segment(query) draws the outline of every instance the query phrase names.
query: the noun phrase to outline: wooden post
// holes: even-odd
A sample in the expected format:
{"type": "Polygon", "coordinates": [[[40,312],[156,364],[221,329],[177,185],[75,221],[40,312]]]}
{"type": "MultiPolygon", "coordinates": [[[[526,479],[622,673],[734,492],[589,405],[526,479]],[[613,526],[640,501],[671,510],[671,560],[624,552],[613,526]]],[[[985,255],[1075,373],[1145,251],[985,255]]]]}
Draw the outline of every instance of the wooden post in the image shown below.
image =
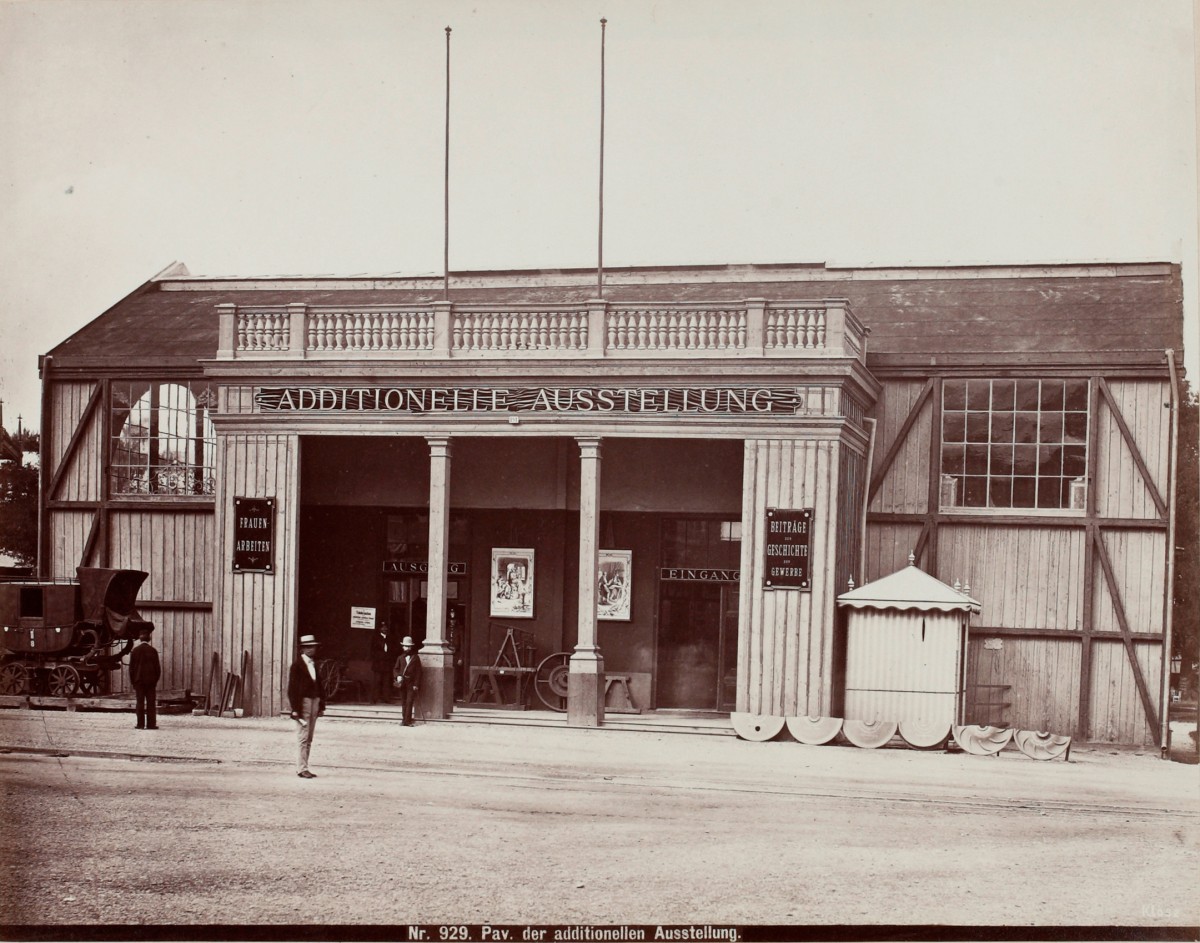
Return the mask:
{"type": "Polygon", "coordinates": [[[447,577],[449,546],[449,492],[451,445],[449,438],[427,438],[430,449],[430,482],[426,637],[419,652],[422,663],[423,687],[421,694],[421,708],[429,716],[442,719],[450,716],[453,710],[454,685],[453,672],[453,654],[445,637],[447,577]]]}
{"type": "Polygon", "coordinates": [[[294,357],[304,358],[307,354],[306,317],[307,304],[299,303],[288,304],[289,322],[289,354],[294,357]]]}
{"type": "Polygon", "coordinates": [[[599,512],[601,440],[577,439],[580,449],[581,473],[578,598],[578,628],[577,643],[569,662],[568,683],[568,724],[578,726],[602,726],[604,721],[604,664],[597,643],[596,588],[599,542],[599,512]]]}
{"type": "Polygon", "coordinates": [[[231,360],[236,358],[236,305],[229,303],[215,305],[218,313],[218,346],[216,354],[216,360],[231,360]]]}
{"type": "Polygon", "coordinates": [[[451,357],[452,325],[452,303],[447,301],[441,301],[432,303],[434,324],[433,349],[434,356],[440,358],[447,358],[451,357]]]}
{"type": "Polygon", "coordinates": [[[746,352],[761,356],[765,351],[765,337],[766,301],[762,298],[746,299],[746,352]]]}
{"type": "Polygon", "coordinates": [[[606,339],[607,302],[602,299],[592,299],[587,302],[587,337],[586,356],[590,358],[604,358],[607,340],[606,339]]]}

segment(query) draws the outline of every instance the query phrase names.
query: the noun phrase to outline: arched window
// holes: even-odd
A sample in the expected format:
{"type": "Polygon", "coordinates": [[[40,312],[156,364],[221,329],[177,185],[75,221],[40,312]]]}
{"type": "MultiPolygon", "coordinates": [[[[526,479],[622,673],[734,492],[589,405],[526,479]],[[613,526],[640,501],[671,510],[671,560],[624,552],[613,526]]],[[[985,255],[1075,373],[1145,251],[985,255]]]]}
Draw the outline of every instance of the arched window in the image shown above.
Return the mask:
{"type": "Polygon", "coordinates": [[[113,382],[112,387],[113,440],[110,455],[109,471],[112,493],[119,495],[213,495],[215,488],[215,433],[210,414],[215,405],[215,391],[204,381],[177,382],[113,382]]]}

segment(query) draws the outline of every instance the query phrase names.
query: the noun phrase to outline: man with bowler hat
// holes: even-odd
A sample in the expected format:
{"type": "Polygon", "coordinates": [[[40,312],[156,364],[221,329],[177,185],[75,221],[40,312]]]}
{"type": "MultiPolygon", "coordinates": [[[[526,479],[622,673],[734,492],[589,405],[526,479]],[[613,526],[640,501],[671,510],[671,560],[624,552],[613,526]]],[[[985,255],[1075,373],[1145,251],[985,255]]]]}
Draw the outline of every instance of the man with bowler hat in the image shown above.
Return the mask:
{"type": "Polygon", "coordinates": [[[317,718],[324,712],[324,700],[314,657],[319,645],[313,635],[303,635],[300,640],[300,653],[291,665],[288,684],[288,697],[291,707],[291,718],[297,722],[297,732],[299,751],[297,774],[300,778],[310,779],[316,777],[307,766],[317,718]]]}
{"type": "Polygon", "coordinates": [[[419,694],[422,669],[421,661],[416,653],[414,640],[409,636],[405,636],[402,641],[402,652],[397,658],[393,667],[394,683],[399,690],[402,701],[402,725],[413,726],[413,706],[419,694]]]}
{"type": "Polygon", "coordinates": [[[156,687],[161,675],[160,659],[157,651],[151,644],[152,625],[143,624],[139,631],[139,641],[130,653],[129,674],[136,696],[135,705],[137,729],[157,729],[156,714],[156,687]]]}

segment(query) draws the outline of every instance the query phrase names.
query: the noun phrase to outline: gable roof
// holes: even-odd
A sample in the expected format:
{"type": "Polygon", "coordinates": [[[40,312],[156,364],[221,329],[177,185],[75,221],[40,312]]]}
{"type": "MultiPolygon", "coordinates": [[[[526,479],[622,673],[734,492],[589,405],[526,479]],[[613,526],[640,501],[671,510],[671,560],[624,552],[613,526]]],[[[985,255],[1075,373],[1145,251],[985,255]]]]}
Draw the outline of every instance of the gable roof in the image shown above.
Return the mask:
{"type": "MultiPolygon", "coordinates": [[[[873,368],[950,361],[981,362],[1023,354],[1044,363],[1132,362],[1163,365],[1163,349],[1182,350],[1182,284],[1179,265],[1164,263],[1086,265],[847,268],[798,264],[616,268],[605,272],[605,299],[614,302],[715,302],[757,298],[780,301],[846,298],[856,317],[869,328],[868,363],[873,368]]],[[[217,305],[344,305],[419,304],[442,300],[442,278],[429,276],[205,278],[175,274],[174,268],[149,281],[51,350],[56,367],[193,366],[216,355],[218,330],[217,305]]],[[[534,304],[583,302],[596,296],[594,269],[451,273],[449,299],[457,303],[534,304]]]]}

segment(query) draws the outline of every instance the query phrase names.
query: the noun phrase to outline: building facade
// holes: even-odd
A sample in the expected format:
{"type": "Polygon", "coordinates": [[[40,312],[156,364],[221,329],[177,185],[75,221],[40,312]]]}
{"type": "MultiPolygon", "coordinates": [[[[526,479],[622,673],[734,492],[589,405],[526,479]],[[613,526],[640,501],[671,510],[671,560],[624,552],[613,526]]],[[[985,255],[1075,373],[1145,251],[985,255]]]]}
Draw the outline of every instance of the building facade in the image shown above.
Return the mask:
{"type": "Polygon", "coordinates": [[[602,299],[592,271],[475,272],[435,278],[197,278],[175,267],[154,278],[44,356],[42,575],[68,578],[80,564],[148,570],[140,611],[159,626],[167,686],[202,691],[214,654],[225,671],[245,671],[247,709],[276,714],[298,635],[313,632],[351,680],[369,683],[369,627],[379,620],[418,639],[428,675],[423,708],[440,717],[473,692],[472,667],[492,664],[510,627],[536,661],[560,653],[568,666],[570,722],[602,723],[608,676],[624,677],[637,707],[827,717],[843,708],[837,594],[916,562],[934,577],[967,584],[984,609],[969,633],[965,719],[1123,743],[1158,743],[1163,713],[1164,640],[1168,631],[1172,362],[1181,360],[1182,303],[1179,267],[1165,264],[1091,266],[853,269],[806,265],[633,268],[607,271],[602,299]]]}

